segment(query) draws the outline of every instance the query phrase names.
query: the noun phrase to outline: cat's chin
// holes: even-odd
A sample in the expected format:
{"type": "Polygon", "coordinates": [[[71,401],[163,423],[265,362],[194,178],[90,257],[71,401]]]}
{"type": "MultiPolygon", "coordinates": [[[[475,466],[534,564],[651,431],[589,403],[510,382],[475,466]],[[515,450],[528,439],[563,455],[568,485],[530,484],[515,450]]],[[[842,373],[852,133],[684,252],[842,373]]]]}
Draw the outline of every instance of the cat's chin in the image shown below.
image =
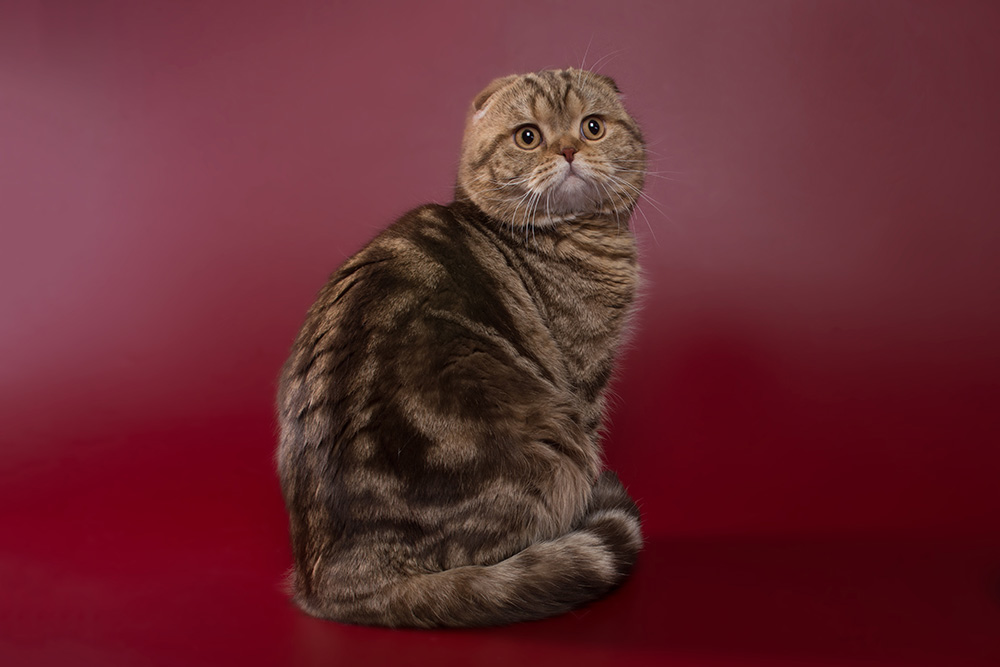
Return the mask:
{"type": "Polygon", "coordinates": [[[554,224],[598,217],[606,213],[608,208],[602,200],[600,189],[589,176],[574,172],[570,172],[561,176],[559,182],[549,188],[541,198],[546,202],[544,215],[538,214],[534,221],[536,225],[554,224]]]}
{"type": "Polygon", "coordinates": [[[597,189],[590,180],[573,171],[559,177],[559,182],[547,189],[545,196],[547,206],[555,215],[581,215],[595,207],[597,196],[597,189]]]}
{"type": "Polygon", "coordinates": [[[617,220],[624,211],[619,211],[602,196],[602,189],[593,175],[580,171],[569,170],[557,176],[539,190],[518,195],[501,207],[495,205],[493,201],[476,193],[469,198],[478,207],[488,215],[515,227],[527,224],[539,229],[556,225],[613,216],[617,220]],[[510,218],[511,207],[516,212],[520,209],[522,215],[516,216],[517,222],[512,224],[510,218]],[[531,215],[525,215],[522,206],[528,206],[531,215]],[[526,198],[534,204],[524,204],[526,198]]]}

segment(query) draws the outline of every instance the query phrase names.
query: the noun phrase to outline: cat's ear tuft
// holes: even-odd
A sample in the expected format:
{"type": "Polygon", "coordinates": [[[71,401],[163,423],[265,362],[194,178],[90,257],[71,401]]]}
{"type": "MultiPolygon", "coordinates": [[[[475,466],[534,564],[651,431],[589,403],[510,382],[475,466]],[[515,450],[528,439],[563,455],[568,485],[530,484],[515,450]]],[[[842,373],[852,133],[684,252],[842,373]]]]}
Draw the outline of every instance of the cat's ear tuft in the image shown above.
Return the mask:
{"type": "Polygon", "coordinates": [[[480,119],[486,112],[489,107],[489,103],[492,97],[498,92],[512,83],[519,78],[516,74],[504,77],[498,78],[493,81],[474,98],[472,105],[473,118],[476,120],[480,119]]]}

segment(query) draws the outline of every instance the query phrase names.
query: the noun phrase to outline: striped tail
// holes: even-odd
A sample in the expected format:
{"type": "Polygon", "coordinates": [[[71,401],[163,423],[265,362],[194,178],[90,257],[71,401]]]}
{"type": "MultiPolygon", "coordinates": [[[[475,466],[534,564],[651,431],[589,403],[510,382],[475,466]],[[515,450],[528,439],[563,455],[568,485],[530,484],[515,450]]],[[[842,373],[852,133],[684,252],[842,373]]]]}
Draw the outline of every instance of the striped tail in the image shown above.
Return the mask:
{"type": "Polygon", "coordinates": [[[295,601],[309,614],[342,622],[395,627],[459,627],[500,625],[549,617],[574,609],[605,595],[622,583],[631,571],[642,544],[638,509],[613,472],[605,471],[595,485],[587,513],[576,528],[557,538],[532,544],[520,552],[496,564],[484,566],[465,566],[433,573],[417,574],[396,580],[374,594],[358,599],[337,599],[319,591],[307,599],[300,595],[295,601]]]}

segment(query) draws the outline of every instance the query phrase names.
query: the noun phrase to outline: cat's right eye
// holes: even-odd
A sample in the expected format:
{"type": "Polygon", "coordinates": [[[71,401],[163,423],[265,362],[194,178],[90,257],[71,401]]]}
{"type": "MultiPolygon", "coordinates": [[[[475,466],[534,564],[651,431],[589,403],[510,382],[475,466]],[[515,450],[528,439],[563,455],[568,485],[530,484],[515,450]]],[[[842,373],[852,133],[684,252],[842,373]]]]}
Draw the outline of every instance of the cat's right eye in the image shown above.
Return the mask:
{"type": "Polygon", "coordinates": [[[542,141],[542,136],[541,132],[536,126],[530,125],[526,125],[518,128],[514,134],[514,140],[517,146],[525,150],[531,150],[539,146],[542,141]]]}

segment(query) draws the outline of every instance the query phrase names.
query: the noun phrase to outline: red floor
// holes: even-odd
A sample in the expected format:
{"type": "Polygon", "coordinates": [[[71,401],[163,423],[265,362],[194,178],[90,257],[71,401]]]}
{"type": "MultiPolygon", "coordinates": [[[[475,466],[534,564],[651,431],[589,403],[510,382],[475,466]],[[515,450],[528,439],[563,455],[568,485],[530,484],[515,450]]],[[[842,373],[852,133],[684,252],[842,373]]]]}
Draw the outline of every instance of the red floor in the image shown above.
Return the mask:
{"type": "Polygon", "coordinates": [[[565,617],[507,628],[469,631],[394,631],[342,626],[305,617],[287,602],[280,586],[289,558],[283,510],[269,463],[273,444],[266,419],[73,443],[80,455],[4,475],[0,499],[0,518],[6,535],[0,571],[0,665],[206,665],[379,664],[504,665],[519,662],[553,665],[920,665],[952,667],[1000,664],[1000,539],[867,536],[685,538],[651,535],[633,579],[612,597],[565,617]]]}

